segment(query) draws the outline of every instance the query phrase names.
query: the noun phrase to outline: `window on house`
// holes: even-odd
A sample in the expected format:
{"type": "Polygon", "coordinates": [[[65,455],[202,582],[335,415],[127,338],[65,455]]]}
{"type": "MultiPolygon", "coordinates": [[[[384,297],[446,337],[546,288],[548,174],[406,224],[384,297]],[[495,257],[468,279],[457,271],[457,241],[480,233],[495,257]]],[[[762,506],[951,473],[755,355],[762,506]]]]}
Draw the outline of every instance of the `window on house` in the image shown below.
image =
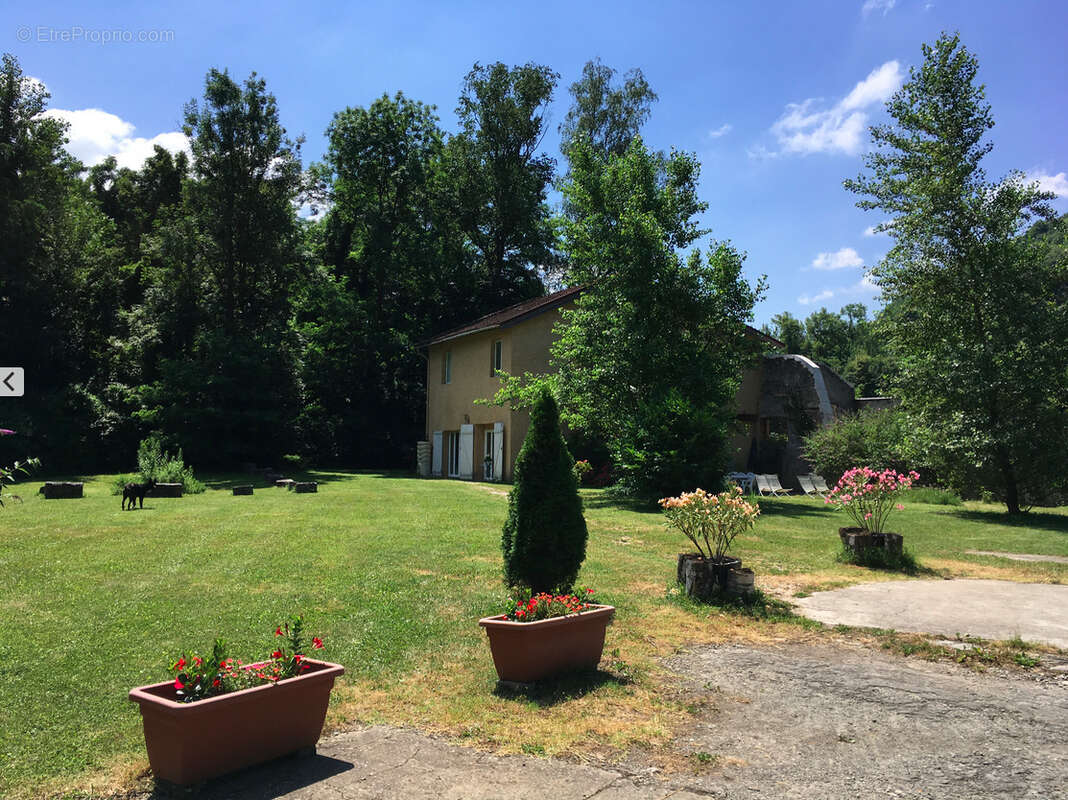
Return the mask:
{"type": "Polygon", "coordinates": [[[502,362],[503,344],[502,340],[497,340],[493,342],[491,350],[491,366],[490,375],[495,376],[497,372],[502,369],[502,362]]]}
{"type": "Polygon", "coordinates": [[[442,369],[442,384],[451,384],[451,351],[446,351],[443,356],[442,369]]]}

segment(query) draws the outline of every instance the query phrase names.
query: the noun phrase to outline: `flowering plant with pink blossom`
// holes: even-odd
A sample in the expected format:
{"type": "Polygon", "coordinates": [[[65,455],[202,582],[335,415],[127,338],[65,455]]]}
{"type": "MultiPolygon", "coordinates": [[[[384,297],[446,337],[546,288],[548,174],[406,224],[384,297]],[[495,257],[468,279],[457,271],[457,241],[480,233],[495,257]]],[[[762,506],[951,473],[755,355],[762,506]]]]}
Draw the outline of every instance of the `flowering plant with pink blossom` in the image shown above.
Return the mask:
{"type": "Polygon", "coordinates": [[[760,512],[758,504],[745,501],[740,487],[717,494],[711,494],[700,488],[690,493],[683,493],[676,497],[664,498],[659,501],[670,524],[680,530],[694,545],[704,558],[721,562],[738,534],[753,527],[760,512]]]}
{"type": "Polygon", "coordinates": [[[918,472],[899,473],[891,469],[879,471],[866,467],[856,467],[844,473],[825,499],[825,503],[845,510],[853,519],[859,527],[871,533],[882,533],[889,513],[895,508],[900,510],[904,507],[895,501],[899,494],[909,489],[919,477],[918,472]]]}

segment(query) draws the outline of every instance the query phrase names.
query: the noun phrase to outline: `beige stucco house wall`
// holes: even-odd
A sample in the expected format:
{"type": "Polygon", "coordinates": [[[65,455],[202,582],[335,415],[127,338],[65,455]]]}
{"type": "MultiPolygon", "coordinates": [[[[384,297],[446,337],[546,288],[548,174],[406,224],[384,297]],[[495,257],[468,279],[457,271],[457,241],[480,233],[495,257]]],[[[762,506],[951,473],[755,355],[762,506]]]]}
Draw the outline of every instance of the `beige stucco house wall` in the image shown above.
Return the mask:
{"type": "MultiPolygon", "coordinates": [[[[431,475],[474,480],[512,481],[514,462],[529,427],[529,412],[475,402],[481,399],[492,399],[502,383],[495,373],[498,368],[513,375],[548,373],[554,325],[560,320],[560,312],[573,304],[582,289],[573,288],[507,308],[435,337],[427,345],[427,387],[426,438],[431,444],[431,475]],[[489,472],[483,469],[486,455],[492,460],[489,472]]],[[[753,452],[787,421],[782,398],[801,392],[816,424],[828,424],[836,412],[854,407],[852,387],[827,369],[799,356],[767,356],[744,373],[736,398],[736,427],[731,439],[732,471],[747,471],[753,452]],[[817,387],[826,396],[825,383],[832,391],[834,405],[817,402],[817,387]],[[783,383],[783,368],[800,370],[796,380],[783,383]]],[[[763,337],[772,348],[781,344],[750,328],[750,335],[763,337]]]]}
{"type": "Polygon", "coordinates": [[[492,399],[502,383],[495,375],[497,368],[513,375],[548,373],[553,326],[560,320],[560,309],[572,302],[577,291],[567,291],[511,307],[434,338],[427,346],[427,390],[426,435],[432,446],[431,471],[433,475],[480,480],[512,480],[514,462],[529,427],[529,413],[475,401],[492,399]],[[490,475],[484,471],[485,456],[490,455],[494,463],[490,475]]]}

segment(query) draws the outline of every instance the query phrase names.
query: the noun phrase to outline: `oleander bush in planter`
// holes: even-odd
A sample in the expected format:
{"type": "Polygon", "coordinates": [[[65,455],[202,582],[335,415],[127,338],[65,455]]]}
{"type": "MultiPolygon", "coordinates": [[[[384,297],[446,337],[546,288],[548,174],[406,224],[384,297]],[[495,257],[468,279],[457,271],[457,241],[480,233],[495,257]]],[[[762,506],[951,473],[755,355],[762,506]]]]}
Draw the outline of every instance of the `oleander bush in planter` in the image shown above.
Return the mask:
{"type": "Polygon", "coordinates": [[[916,561],[904,551],[902,535],[886,531],[886,521],[893,509],[902,510],[903,506],[897,501],[900,495],[909,491],[919,476],[915,471],[900,473],[892,469],[877,470],[869,467],[854,467],[844,473],[825,499],[826,504],[845,511],[855,524],[840,528],[839,533],[842,544],[840,559],[856,565],[915,571],[916,561]]]}
{"type": "Polygon", "coordinates": [[[753,578],[751,570],[742,570],[740,559],[729,556],[728,552],[735,538],[741,533],[753,527],[760,512],[758,504],[743,497],[741,487],[735,487],[719,494],[711,494],[700,488],[695,491],[659,500],[669,524],[681,531],[696,549],[697,553],[679,553],[677,568],[677,579],[685,588],[687,594],[699,600],[711,600],[715,595],[724,593],[745,594],[752,590],[753,578]]]}

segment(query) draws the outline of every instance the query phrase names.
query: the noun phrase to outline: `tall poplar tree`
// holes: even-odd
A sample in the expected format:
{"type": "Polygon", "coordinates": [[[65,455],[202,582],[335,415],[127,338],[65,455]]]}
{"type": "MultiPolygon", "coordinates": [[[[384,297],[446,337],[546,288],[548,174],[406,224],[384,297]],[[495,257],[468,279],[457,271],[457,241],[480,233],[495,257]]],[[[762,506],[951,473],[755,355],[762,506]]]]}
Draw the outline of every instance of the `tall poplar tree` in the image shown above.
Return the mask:
{"type": "Polygon", "coordinates": [[[845,182],[846,188],[865,197],[857,205],[890,215],[880,227],[893,237],[894,245],[873,273],[883,293],[898,311],[888,322],[892,345],[901,364],[900,391],[906,408],[927,428],[929,445],[945,466],[946,473],[960,486],[984,486],[1004,500],[1010,513],[1018,513],[1024,505],[1046,501],[1064,489],[1068,478],[1068,384],[1068,308],[1052,289],[1065,283],[1065,264],[1044,262],[1038,247],[1021,233],[1032,216],[1050,214],[1046,195],[1016,171],[1001,181],[988,181],[980,163],[993,146],[984,136],[994,123],[982,84],[977,83],[978,63],[956,36],[943,34],[934,45],[923,45],[924,61],[886,105],[892,122],[870,128],[875,148],[865,159],[868,172],[845,182]]]}

